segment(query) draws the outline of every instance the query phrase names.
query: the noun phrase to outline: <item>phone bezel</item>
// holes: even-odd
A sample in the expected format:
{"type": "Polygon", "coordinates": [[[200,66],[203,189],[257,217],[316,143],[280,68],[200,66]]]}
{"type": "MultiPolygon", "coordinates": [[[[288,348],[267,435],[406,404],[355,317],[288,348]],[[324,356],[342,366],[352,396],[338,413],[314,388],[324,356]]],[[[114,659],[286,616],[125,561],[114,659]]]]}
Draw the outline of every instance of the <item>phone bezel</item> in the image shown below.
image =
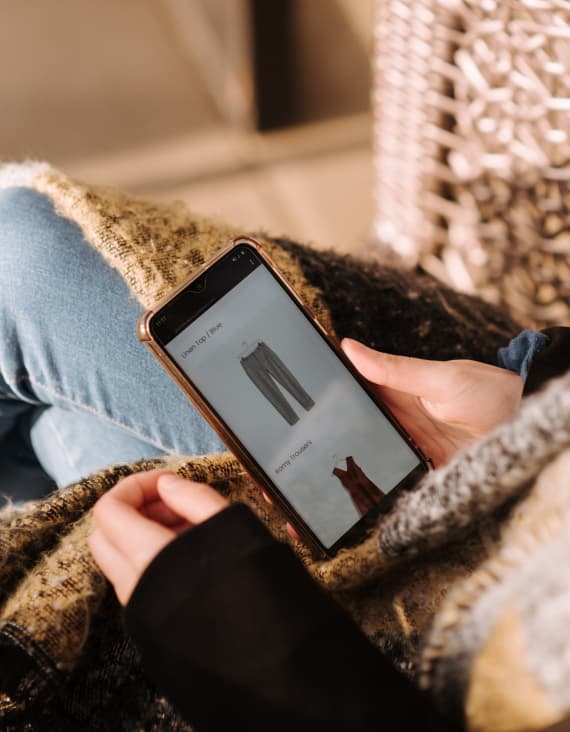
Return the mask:
{"type": "MultiPolygon", "coordinates": [[[[146,345],[231,451],[242,463],[253,479],[268,493],[311,549],[321,556],[332,557],[341,549],[354,544],[368,532],[379,515],[388,511],[400,493],[414,486],[430,468],[430,462],[409,435],[375,393],[368,382],[361,377],[335,340],[329,334],[279,271],[260,243],[250,237],[240,236],[231,241],[180,285],[140,317],[137,329],[139,340],[146,345]],[[235,249],[246,246],[253,248],[269,272],[286,292],[316,330],[417,456],[419,464],[370,511],[357,522],[330,547],[325,547],[318,538],[232,431],[228,427],[223,419],[196,387],[184,371],[179,367],[153,333],[153,321],[161,316],[161,312],[175,300],[198,279],[235,249]]],[[[188,320],[188,325],[203,314],[204,310],[200,310],[188,320]]]]}

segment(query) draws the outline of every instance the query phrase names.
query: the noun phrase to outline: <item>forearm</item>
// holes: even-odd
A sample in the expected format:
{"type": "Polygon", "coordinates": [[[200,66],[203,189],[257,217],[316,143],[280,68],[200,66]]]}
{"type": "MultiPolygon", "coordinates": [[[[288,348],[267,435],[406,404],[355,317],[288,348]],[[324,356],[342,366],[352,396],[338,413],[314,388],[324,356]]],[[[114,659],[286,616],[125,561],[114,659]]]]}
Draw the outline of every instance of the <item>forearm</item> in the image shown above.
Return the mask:
{"type": "Polygon", "coordinates": [[[445,730],[445,726],[422,695],[384,659],[337,604],[314,583],[287,546],[277,543],[245,507],[234,506],[184,535],[166,549],[145,573],[127,608],[128,627],[141,650],[146,671],[180,711],[198,730],[227,730],[228,724],[246,730],[352,730],[445,730]]]}

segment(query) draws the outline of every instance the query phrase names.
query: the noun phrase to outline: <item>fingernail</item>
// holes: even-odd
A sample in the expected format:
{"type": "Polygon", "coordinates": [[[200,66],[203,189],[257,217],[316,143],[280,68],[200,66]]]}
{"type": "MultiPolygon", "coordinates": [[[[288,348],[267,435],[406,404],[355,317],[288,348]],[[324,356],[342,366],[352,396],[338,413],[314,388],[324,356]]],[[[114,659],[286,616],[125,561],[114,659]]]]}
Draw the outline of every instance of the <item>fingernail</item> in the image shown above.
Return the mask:
{"type": "Polygon", "coordinates": [[[346,346],[353,349],[355,348],[357,349],[362,348],[366,349],[367,347],[359,341],[356,340],[351,338],[344,338],[341,344],[343,348],[346,346]]]}
{"type": "Polygon", "coordinates": [[[179,487],[181,482],[187,482],[186,480],[174,473],[166,473],[159,476],[158,480],[158,484],[160,488],[167,491],[174,490],[179,487]]]}

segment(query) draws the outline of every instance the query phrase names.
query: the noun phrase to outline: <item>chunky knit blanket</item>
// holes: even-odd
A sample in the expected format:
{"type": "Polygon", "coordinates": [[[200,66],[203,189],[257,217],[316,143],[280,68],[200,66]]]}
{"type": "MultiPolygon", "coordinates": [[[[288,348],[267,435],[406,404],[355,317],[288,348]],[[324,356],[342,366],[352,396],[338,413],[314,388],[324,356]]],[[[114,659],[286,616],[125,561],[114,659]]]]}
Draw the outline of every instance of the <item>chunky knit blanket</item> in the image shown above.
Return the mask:
{"type": "MultiPolygon", "coordinates": [[[[329,561],[315,562],[301,545],[292,545],[313,576],[343,604],[373,641],[471,731],[536,730],[570,713],[570,643],[565,632],[570,622],[570,376],[564,376],[524,402],[519,415],[455,458],[449,465],[428,475],[415,491],[403,496],[364,542],[329,561]]],[[[0,728],[4,730],[188,730],[187,726],[144,677],[136,650],[123,630],[121,609],[87,549],[92,506],[101,494],[131,472],[166,466],[192,479],[208,482],[233,500],[247,502],[280,540],[289,541],[278,512],[261,500],[259,491],[231,454],[200,457],[184,456],[110,466],[37,502],[0,511],[0,728]]],[[[518,331],[518,325],[506,314],[477,299],[454,292],[421,271],[403,272],[253,232],[321,321],[338,337],[350,335],[384,351],[430,358],[471,358],[495,363],[496,350],[518,331]]],[[[136,199],[120,191],[81,184],[42,163],[0,167],[0,186],[29,186],[51,198],[59,214],[77,221],[89,243],[122,275],[136,298],[149,307],[239,231],[195,215],[179,204],[165,205],[136,199]]]]}

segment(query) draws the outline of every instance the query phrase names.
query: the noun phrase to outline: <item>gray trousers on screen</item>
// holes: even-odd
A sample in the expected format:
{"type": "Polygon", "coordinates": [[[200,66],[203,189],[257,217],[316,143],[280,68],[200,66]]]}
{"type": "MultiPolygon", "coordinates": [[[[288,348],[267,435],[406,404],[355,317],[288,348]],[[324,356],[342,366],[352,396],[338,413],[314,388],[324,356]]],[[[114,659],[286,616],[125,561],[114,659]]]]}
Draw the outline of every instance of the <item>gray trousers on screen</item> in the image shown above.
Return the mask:
{"type": "Polygon", "coordinates": [[[240,359],[241,365],[249,378],[265,397],[290,425],[294,425],[299,419],[297,415],[282,392],[278,387],[277,382],[285,389],[308,411],[314,406],[314,401],[291,372],[273,350],[263,342],[259,342],[254,351],[240,359]]]}

